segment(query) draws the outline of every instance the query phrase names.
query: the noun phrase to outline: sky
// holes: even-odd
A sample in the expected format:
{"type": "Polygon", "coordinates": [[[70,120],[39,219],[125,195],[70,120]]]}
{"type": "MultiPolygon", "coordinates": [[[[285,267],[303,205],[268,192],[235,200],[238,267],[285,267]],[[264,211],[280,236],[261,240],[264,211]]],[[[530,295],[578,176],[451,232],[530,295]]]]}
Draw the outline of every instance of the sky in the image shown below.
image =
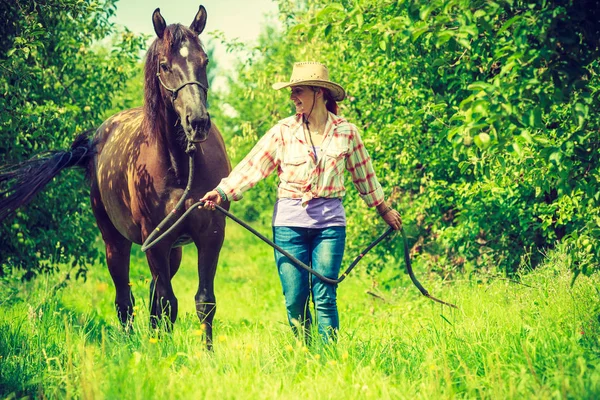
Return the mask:
{"type": "MultiPolygon", "coordinates": [[[[189,27],[201,4],[207,9],[207,21],[205,29],[200,38],[206,40],[207,37],[215,47],[215,56],[217,64],[225,71],[230,69],[237,56],[236,54],[227,53],[225,47],[221,45],[219,40],[210,40],[212,37],[211,32],[222,31],[227,41],[237,39],[243,42],[254,42],[261,31],[261,27],[268,21],[277,21],[277,2],[273,0],[133,0],[119,0],[116,4],[116,16],[111,20],[117,24],[124,26],[133,32],[152,35],[152,41],[155,36],[152,21],[152,14],[156,8],[160,8],[161,13],[167,24],[180,23],[189,27]]],[[[220,82],[215,82],[216,86],[220,82]]]]}

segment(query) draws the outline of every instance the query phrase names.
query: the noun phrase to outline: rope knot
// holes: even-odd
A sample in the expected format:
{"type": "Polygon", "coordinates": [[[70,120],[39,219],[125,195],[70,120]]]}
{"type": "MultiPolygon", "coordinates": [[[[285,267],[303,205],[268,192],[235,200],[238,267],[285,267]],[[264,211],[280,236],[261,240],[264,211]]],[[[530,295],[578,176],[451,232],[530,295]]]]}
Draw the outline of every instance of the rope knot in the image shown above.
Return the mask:
{"type": "Polygon", "coordinates": [[[188,140],[187,146],[185,151],[188,156],[192,156],[195,152],[197,149],[196,145],[193,142],[189,141],[188,140]]]}

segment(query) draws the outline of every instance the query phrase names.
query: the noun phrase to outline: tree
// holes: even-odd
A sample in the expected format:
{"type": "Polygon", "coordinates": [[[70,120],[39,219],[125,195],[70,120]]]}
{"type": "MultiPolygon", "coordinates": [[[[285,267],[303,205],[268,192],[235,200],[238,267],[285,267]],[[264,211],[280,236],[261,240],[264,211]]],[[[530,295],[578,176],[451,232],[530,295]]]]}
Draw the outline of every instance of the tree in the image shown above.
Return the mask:
{"type": "MultiPolygon", "coordinates": [[[[0,161],[0,165],[12,164],[47,150],[67,149],[78,132],[100,125],[105,112],[112,106],[112,100],[134,72],[139,52],[144,45],[143,39],[127,31],[117,33],[108,19],[114,14],[116,0],[48,0],[42,1],[24,0],[10,1],[0,0],[0,15],[7,22],[0,27],[0,91],[0,161]],[[112,34],[113,39],[108,50],[101,43],[112,34]]],[[[89,205],[88,187],[80,170],[62,174],[59,181],[53,183],[27,207],[18,211],[0,225],[0,276],[18,268],[25,270],[25,277],[31,277],[40,271],[57,269],[61,264],[70,263],[79,273],[85,273],[88,265],[100,256],[95,243],[97,232],[89,205]]]]}
{"type": "MultiPolygon", "coordinates": [[[[239,148],[256,140],[274,121],[289,114],[284,98],[270,90],[271,82],[288,79],[293,61],[318,60],[328,65],[334,79],[346,87],[349,97],[341,106],[341,112],[360,127],[385,191],[401,209],[417,263],[445,275],[460,271],[500,269],[512,274],[522,266],[535,267],[546,250],[564,245],[576,272],[591,272],[600,266],[600,244],[594,239],[600,235],[600,179],[599,24],[598,2],[563,0],[549,2],[438,0],[434,1],[348,0],[339,1],[280,1],[280,18],[284,25],[283,33],[266,32],[255,55],[239,67],[240,81],[234,82],[229,96],[225,98],[238,112],[229,120],[231,140],[239,148]]],[[[383,228],[351,189],[345,203],[349,218],[349,250],[359,250],[383,228]]],[[[401,248],[392,244],[376,248],[370,267],[378,269],[391,258],[400,259],[401,248]]],[[[252,197],[254,209],[262,210],[271,197],[252,197]]]]}

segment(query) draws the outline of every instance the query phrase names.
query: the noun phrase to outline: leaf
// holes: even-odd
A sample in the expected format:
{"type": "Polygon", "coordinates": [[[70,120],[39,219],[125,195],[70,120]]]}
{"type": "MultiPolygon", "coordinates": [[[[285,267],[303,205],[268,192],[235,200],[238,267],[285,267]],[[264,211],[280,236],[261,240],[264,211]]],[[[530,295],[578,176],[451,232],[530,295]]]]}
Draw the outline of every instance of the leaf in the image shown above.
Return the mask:
{"type": "Polygon", "coordinates": [[[485,100],[477,100],[472,103],[472,104],[471,108],[472,112],[480,115],[483,116],[488,114],[488,110],[489,102],[485,100]]]}
{"type": "Polygon", "coordinates": [[[459,171],[460,169],[461,174],[465,174],[470,166],[471,165],[470,163],[465,161],[462,161],[458,163],[459,171]]]}
{"type": "Polygon", "coordinates": [[[478,19],[486,15],[487,15],[484,9],[479,9],[475,11],[473,15],[473,19],[478,19]]]}
{"type": "Polygon", "coordinates": [[[536,136],[532,136],[533,140],[537,143],[542,145],[546,145],[550,144],[550,140],[548,138],[541,135],[534,135],[536,136]]]}
{"type": "Polygon", "coordinates": [[[471,43],[468,39],[464,38],[456,38],[456,41],[462,46],[468,49],[471,49],[471,43]]]}
{"type": "Polygon", "coordinates": [[[506,163],[505,158],[501,155],[499,155],[496,159],[500,165],[502,169],[506,168],[506,163]]]}
{"type": "Polygon", "coordinates": [[[533,144],[533,139],[528,130],[522,130],[520,134],[520,135],[527,143],[532,144],[533,144]]]}
{"type": "Polygon", "coordinates": [[[468,85],[467,88],[468,90],[477,91],[493,90],[494,89],[494,85],[488,83],[483,81],[478,81],[468,85]]]}
{"type": "Polygon", "coordinates": [[[533,128],[539,128],[543,127],[542,124],[542,119],[541,115],[542,113],[540,107],[536,107],[529,113],[528,126],[529,126],[533,128]]]}
{"type": "Polygon", "coordinates": [[[440,47],[446,43],[453,37],[453,33],[450,31],[443,31],[439,33],[438,32],[436,43],[435,41],[436,46],[440,47]]]}
{"type": "Polygon", "coordinates": [[[293,26],[287,31],[288,36],[297,36],[299,33],[304,32],[308,29],[307,28],[305,24],[297,24],[293,26]]]}
{"type": "Polygon", "coordinates": [[[401,15],[393,18],[391,20],[387,21],[387,24],[388,28],[394,31],[398,31],[406,29],[410,27],[411,25],[410,21],[408,21],[406,17],[401,15]]]}
{"type": "Polygon", "coordinates": [[[435,5],[429,5],[431,6],[422,8],[419,15],[421,20],[424,20],[429,18],[429,16],[433,10],[434,6],[435,5]]]}
{"type": "Polygon", "coordinates": [[[447,140],[451,142],[454,140],[454,137],[458,136],[460,137],[459,133],[463,131],[462,125],[451,129],[449,131],[447,135],[447,140]]]}
{"type": "Polygon", "coordinates": [[[461,31],[466,33],[467,34],[472,37],[476,37],[479,33],[479,31],[476,25],[469,25],[461,28],[461,31]]]}
{"type": "Polygon", "coordinates": [[[506,74],[512,70],[512,69],[516,64],[516,62],[515,61],[511,61],[501,67],[501,72],[502,74],[506,74]]]}
{"type": "Polygon", "coordinates": [[[307,34],[308,39],[312,39],[314,36],[316,31],[317,25],[315,24],[311,24],[309,28],[307,34]]]}
{"type": "Polygon", "coordinates": [[[414,42],[422,35],[430,30],[428,25],[423,25],[423,26],[413,29],[411,33],[411,40],[414,42]]]}
{"type": "Polygon", "coordinates": [[[548,158],[548,161],[553,163],[556,165],[560,165],[561,161],[561,155],[560,151],[555,151],[550,154],[548,158]]]}
{"type": "Polygon", "coordinates": [[[356,19],[358,28],[361,28],[363,25],[364,21],[364,17],[362,13],[360,12],[356,14],[356,19]]]}
{"type": "Polygon", "coordinates": [[[451,142],[454,146],[457,146],[463,144],[463,137],[459,135],[454,135],[456,136],[452,137],[451,142]]]}
{"type": "Polygon", "coordinates": [[[441,111],[446,110],[448,106],[447,104],[442,102],[443,103],[439,103],[431,105],[430,109],[432,110],[430,111],[441,111]]]}
{"type": "Polygon", "coordinates": [[[520,20],[521,20],[522,17],[519,15],[516,16],[510,19],[506,22],[504,24],[496,33],[496,36],[499,36],[507,30],[514,24],[520,20]]]}
{"type": "Polygon", "coordinates": [[[439,59],[435,59],[431,65],[433,66],[431,67],[438,67],[446,64],[446,61],[444,59],[438,58],[439,59]]]}
{"type": "Polygon", "coordinates": [[[318,12],[316,16],[316,20],[321,22],[327,18],[331,15],[335,13],[341,12],[345,14],[345,10],[343,5],[338,3],[331,3],[318,12]]]}
{"type": "Polygon", "coordinates": [[[476,97],[473,95],[471,95],[463,99],[459,105],[459,108],[462,110],[467,110],[470,106],[471,108],[471,104],[475,99],[476,97]]]}
{"type": "Polygon", "coordinates": [[[520,157],[523,157],[524,153],[522,148],[520,144],[516,142],[513,142],[512,144],[512,148],[516,154],[520,157]]]}
{"type": "Polygon", "coordinates": [[[581,129],[585,123],[586,120],[588,116],[589,111],[589,107],[587,105],[580,103],[576,103],[574,109],[575,107],[575,113],[577,124],[578,129],[581,129]]]}

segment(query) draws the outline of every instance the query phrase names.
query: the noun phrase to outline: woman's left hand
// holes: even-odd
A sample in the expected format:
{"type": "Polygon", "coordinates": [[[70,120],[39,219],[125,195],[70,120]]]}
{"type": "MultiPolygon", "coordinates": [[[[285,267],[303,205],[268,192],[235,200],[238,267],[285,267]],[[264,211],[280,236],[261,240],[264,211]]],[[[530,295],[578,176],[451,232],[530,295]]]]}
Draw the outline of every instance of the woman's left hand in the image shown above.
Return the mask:
{"type": "Polygon", "coordinates": [[[203,205],[199,206],[199,208],[203,208],[209,210],[215,210],[215,204],[217,205],[221,205],[222,201],[220,194],[215,190],[214,190],[207,192],[199,201],[204,203],[203,205]]]}
{"type": "Polygon", "coordinates": [[[396,230],[400,230],[402,226],[402,221],[399,212],[393,209],[390,209],[392,210],[386,212],[382,217],[389,226],[396,230]]]}

